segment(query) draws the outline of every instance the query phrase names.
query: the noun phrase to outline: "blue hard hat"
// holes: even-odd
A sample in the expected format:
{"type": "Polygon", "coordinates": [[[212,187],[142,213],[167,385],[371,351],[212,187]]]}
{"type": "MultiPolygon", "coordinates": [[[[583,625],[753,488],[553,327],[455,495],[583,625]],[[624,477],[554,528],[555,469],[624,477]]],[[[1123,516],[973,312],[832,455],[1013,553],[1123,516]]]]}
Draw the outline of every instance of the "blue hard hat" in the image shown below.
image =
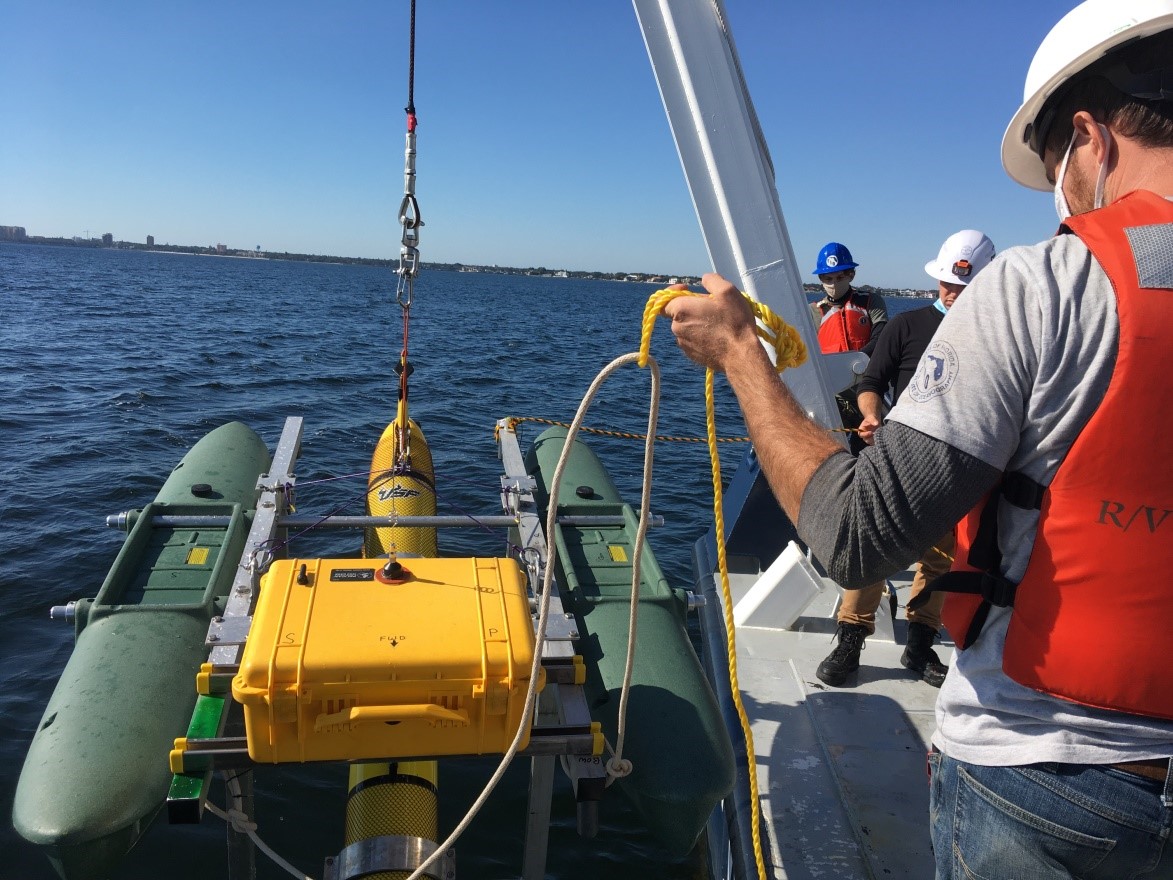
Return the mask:
{"type": "Polygon", "coordinates": [[[816,266],[812,274],[821,275],[855,268],[859,265],[853,261],[851,253],[845,245],[835,242],[830,242],[823,247],[818,255],[816,266]]]}

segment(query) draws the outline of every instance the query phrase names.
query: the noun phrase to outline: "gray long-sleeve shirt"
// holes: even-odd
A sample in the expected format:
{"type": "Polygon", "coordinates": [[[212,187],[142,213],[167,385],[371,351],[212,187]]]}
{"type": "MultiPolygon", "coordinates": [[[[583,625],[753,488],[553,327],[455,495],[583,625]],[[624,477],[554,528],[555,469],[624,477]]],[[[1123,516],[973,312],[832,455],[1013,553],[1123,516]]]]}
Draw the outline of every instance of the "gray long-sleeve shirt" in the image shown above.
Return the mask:
{"type": "Polygon", "coordinates": [[[999,477],[1000,471],[977,458],[900,423],[890,423],[876,434],[875,445],[865,448],[856,459],[847,452],[834,454],[817,470],[803,495],[798,532],[836,583],[846,588],[861,588],[889,576],[911,564],[967,513],[999,477]]]}

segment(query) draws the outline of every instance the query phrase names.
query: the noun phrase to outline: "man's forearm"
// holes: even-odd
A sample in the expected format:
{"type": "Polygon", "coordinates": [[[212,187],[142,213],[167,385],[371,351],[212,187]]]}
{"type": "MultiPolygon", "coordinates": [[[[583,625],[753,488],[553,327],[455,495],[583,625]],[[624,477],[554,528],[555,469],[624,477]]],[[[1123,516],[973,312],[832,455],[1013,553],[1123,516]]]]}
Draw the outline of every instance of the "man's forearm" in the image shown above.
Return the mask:
{"type": "Polygon", "coordinates": [[[709,296],[678,296],[667,303],[663,311],[672,321],[672,330],[687,357],[712,370],[724,372],[737,397],[758,458],[775,497],[793,522],[797,524],[802,495],[813,473],[825,459],[843,448],[821,427],[810,420],[781,381],[758,338],[757,327],[748,300],[727,279],[710,272],[701,279],[709,296]]]}
{"type": "Polygon", "coordinates": [[[861,413],[866,418],[871,418],[877,421],[882,421],[882,398],[879,394],[869,391],[861,391],[857,396],[857,406],[861,413]]]}
{"type": "Polygon", "coordinates": [[[765,352],[755,338],[753,344],[726,361],[726,376],[738,399],[758,460],[775,496],[792,522],[797,523],[803,493],[811,477],[826,458],[843,449],[822,427],[808,417],[775,371],[765,352]]]}

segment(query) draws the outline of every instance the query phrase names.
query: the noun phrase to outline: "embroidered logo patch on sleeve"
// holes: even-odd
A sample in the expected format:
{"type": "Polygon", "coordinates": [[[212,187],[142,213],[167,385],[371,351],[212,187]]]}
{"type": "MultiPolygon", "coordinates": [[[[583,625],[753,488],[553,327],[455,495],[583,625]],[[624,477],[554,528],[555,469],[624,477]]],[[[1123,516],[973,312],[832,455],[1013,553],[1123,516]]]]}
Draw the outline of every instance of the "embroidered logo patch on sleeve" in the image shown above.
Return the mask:
{"type": "Polygon", "coordinates": [[[948,342],[933,341],[922,357],[914,377],[905,391],[917,402],[925,402],[935,397],[945,394],[951,387],[957,375],[959,363],[956,351],[948,342]]]}

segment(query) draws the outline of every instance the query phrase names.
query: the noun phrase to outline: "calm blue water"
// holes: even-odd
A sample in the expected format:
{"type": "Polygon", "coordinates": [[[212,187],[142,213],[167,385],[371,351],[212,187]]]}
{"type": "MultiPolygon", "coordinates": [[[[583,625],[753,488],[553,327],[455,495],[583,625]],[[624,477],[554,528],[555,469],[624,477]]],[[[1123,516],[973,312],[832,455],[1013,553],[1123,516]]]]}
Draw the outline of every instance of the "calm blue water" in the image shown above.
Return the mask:
{"type": "MultiPolygon", "coordinates": [[[[55,876],[41,855],[15,835],[9,820],[16,782],[29,740],[73,645],[72,626],[48,620],[48,607],[95,594],[124,537],[104,526],[104,516],[149,502],[175,464],[204,433],[229,420],[243,420],[273,446],[288,414],[306,418],[297,494],[300,512],[362,512],[363,480],[311,481],[366,472],[374,443],[394,411],[402,323],[390,270],[362,267],[0,244],[0,564],[5,590],[0,623],[0,877],[47,880],[55,876]]],[[[498,513],[499,468],[493,441],[493,422],[503,416],[533,416],[568,422],[592,378],[610,359],[638,348],[641,312],[652,287],[622,283],[423,271],[416,285],[410,339],[412,413],[427,433],[436,472],[439,512],[498,513]]],[[[320,877],[323,858],[341,848],[345,768],[293,772],[272,768],[257,773],[257,811],[261,837],[309,874],[320,877]]],[[[698,875],[692,860],[669,860],[616,795],[603,802],[599,840],[578,839],[570,787],[559,777],[549,866],[552,877],[678,878],[698,875]]],[[[668,520],[650,539],[668,580],[689,587],[691,546],[712,518],[706,445],[658,444],[653,509],[668,520]]],[[[460,878],[501,878],[519,874],[528,766],[520,759],[457,848],[460,878]]],[[[124,879],[224,877],[224,825],[209,814],[200,827],[155,826],[125,864],[124,879]]],[[[683,359],[661,320],[652,346],[665,374],[659,434],[704,436],[703,374],[683,359]]],[[[646,428],[648,373],[630,366],[605,385],[585,423],[638,434],[646,428]]],[[[447,831],[460,819],[496,763],[487,759],[442,768],[441,827],[447,831]]],[[[588,436],[628,501],[638,502],[642,443],[588,436]]],[[[499,537],[461,529],[440,534],[445,552],[501,553],[499,537]]],[[[718,431],[741,436],[745,429],[730,394],[719,384],[718,431]]],[[[741,444],[721,447],[728,473],[743,453],[741,444]]],[[[287,877],[258,854],[259,877],[287,877]]],[[[889,300],[893,313],[925,302],[889,300]]],[[[532,440],[544,426],[528,425],[522,438],[532,440]]]]}

